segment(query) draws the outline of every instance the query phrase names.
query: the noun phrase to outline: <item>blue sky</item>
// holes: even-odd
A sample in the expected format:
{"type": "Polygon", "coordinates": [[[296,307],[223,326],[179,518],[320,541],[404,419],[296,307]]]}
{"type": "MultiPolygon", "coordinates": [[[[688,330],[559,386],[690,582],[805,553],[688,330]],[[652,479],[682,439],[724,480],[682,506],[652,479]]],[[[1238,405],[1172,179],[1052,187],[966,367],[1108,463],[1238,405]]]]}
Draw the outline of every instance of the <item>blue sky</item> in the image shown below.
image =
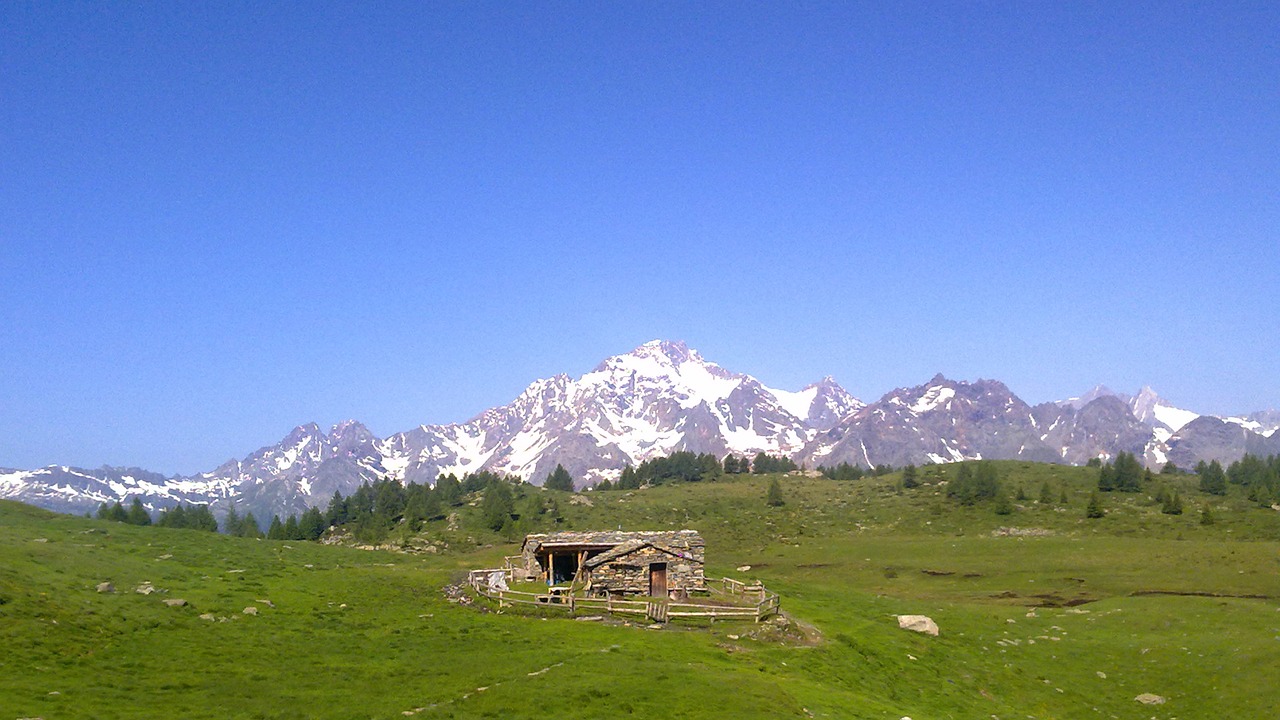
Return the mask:
{"type": "Polygon", "coordinates": [[[359,418],[382,436],[423,423],[456,422],[511,399],[533,378],[586,372],[602,359],[655,338],[682,339],[719,364],[791,390],[830,374],[865,401],[942,372],[957,379],[999,378],[1030,403],[1076,395],[1099,382],[1129,392],[1147,383],[1183,408],[1226,414],[1280,406],[1276,293],[1280,252],[1280,7],[1273,3],[728,3],[657,4],[319,3],[0,3],[0,466],[131,464],[163,472],[198,472],[276,441],[297,424],[359,418]]]}

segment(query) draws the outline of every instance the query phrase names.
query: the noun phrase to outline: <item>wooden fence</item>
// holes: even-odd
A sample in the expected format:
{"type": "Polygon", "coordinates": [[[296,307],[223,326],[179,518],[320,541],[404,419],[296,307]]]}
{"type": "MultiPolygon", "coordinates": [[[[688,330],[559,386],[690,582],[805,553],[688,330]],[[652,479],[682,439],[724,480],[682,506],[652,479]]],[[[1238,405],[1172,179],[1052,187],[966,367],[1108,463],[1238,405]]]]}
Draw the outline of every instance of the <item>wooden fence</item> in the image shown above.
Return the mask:
{"type": "Polygon", "coordinates": [[[505,581],[513,581],[512,567],[474,570],[470,571],[468,582],[478,594],[496,601],[501,605],[526,605],[567,611],[570,615],[582,612],[592,613],[629,614],[644,617],[656,622],[666,622],[672,618],[707,618],[713,621],[717,619],[750,619],[759,622],[780,612],[780,597],[760,584],[751,585],[723,577],[720,582],[726,594],[742,596],[742,605],[716,605],[704,603],[677,602],[654,598],[631,600],[611,597],[580,597],[571,593],[557,592],[551,587],[547,593],[538,593],[496,588],[488,580],[499,572],[505,581]]]}

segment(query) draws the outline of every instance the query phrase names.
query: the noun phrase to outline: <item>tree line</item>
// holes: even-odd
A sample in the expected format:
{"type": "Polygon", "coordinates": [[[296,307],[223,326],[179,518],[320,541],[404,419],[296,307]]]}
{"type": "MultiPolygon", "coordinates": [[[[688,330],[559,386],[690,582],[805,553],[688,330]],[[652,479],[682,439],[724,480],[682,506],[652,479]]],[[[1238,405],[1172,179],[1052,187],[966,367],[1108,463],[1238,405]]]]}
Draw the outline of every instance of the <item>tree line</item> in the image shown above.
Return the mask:
{"type": "Polygon", "coordinates": [[[206,503],[187,506],[181,504],[161,511],[158,518],[154,520],[138,497],[134,497],[128,509],[124,508],[120,501],[109,504],[104,502],[99,507],[96,514],[98,519],[125,523],[140,526],[154,525],[168,528],[201,530],[214,532],[218,531],[218,523],[206,503]]]}

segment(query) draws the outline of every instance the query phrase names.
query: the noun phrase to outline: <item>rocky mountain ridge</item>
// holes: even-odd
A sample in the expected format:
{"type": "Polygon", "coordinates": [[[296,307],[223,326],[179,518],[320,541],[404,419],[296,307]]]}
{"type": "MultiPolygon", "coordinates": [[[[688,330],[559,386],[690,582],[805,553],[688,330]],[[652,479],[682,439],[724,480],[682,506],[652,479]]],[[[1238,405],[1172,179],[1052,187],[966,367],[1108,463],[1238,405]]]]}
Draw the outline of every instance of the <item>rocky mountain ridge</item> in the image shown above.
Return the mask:
{"type": "Polygon", "coordinates": [[[576,380],[564,374],[533,382],[511,403],[485,411],[463,423],[421,426],[380,439],[357,421],[342,422],[326,432],[313,423],[297,427],[280,442],[196,476],[167,478],[136,468],[83,469],[55,466],[29,471],[0,469],[0,495],[61,511],[84,512],[106,502],[138,496],[152,508],[203,501],[224,509],[232,503],[261,517],[296,512],[328,501],[335,491],[349,494],[364,481],[390,476],[406,482],[432,483],[440,473],[460,475],[482,469],[517,475],[539,484],[558,463],[583,483],[616,477],[623,467],[679,450],[726,455],[781,454],[812,467],[846,462],[864,465],[948,462],[970,459],[1017,459],[1078,464],[1131,451],[1155,466],[1171,460],[1186,467],[1203,458],[1230,462],[1246,453],[1280,454],[1280,413],[1262,412],[1234,419],[1204,416],[1174,407],[1146,387],[1130,398],[1099,386],[1079,398],[1030,406],[998,380],[954,381],[939,375],[921,386],[895,389],[871,405],[854,398],[829,376],[796,392],[772,389],[751,376],[726,370],[679,342],[654,341],[608,359],[576,380]]]}

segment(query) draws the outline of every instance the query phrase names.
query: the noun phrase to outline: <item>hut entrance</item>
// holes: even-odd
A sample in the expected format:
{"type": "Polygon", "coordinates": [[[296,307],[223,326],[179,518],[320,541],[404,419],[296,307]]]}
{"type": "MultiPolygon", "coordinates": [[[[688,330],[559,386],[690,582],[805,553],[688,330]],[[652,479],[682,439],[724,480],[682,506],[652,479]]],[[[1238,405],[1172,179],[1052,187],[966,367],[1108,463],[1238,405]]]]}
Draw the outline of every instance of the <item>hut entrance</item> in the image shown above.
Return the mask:
{"type": "Polygon", "coordinates": [[[573,581],[578,571],[578,552],[560,553],[551,555],[551,584],[567,583],[573,581]]]}
{"type": "Polygon", "coordinates": [[[649,595],[652,597],[667,597],[667,563],[653,563],[649,565],[649,595]]]}

